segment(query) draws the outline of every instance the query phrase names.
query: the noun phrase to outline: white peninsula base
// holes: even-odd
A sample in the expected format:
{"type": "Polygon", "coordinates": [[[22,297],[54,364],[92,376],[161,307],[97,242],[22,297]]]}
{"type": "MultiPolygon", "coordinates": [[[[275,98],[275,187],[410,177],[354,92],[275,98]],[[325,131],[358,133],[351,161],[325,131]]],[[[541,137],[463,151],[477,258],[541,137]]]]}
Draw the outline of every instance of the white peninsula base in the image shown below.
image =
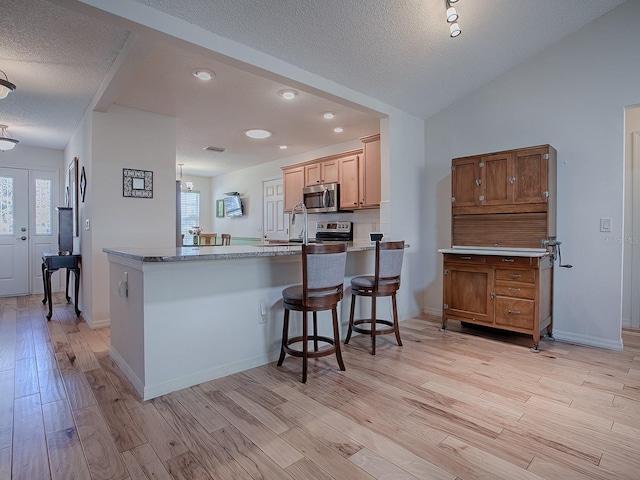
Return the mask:
{"type": "MultiPolygon", "coordinates": [[[[280,351],[283,312],[281,294],[283,288],[301,281],[300,247],[240,247],[223,247],[178,248],[173,254],[139,254],[132,251],[106,249],[110,266],[111,355],[144,400],[210,380],[275,361],[280,351]]],[[[345,285],[348,286],[352,277],[373,270],[373,248],[366,244],[361,247],[350,246],[348,255],[345,285]]],[[[349,294],[347,290],[340,306],[340,319],[343,331],[348,320],[349,294]]],[[[331,312],[320,312],[319,330],[330,332],[330,321],[323,321],[323,315],[331,312]]]]}

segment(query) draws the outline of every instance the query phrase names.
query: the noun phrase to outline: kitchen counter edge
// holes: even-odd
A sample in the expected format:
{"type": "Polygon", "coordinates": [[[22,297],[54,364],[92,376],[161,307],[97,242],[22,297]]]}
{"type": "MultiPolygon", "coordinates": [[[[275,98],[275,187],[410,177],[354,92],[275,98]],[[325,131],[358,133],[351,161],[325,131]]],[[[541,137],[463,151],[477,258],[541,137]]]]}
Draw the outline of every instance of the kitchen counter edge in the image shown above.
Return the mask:
{"type": "MultiPolygon", "coordinates": [[[[282,256],[301,255],[302,245],[269,246],[255,245],[245,245],[243,246],[194,246],[178,247],[173,249],[167,248],[103,248],[102,251],[108,254],[115,255],[143,262],[167,262],[213,260],[282,256]]],[[[347,242],[347,252],[353,252],[375,250],[375,245],[365,242],[347,242]]]]}

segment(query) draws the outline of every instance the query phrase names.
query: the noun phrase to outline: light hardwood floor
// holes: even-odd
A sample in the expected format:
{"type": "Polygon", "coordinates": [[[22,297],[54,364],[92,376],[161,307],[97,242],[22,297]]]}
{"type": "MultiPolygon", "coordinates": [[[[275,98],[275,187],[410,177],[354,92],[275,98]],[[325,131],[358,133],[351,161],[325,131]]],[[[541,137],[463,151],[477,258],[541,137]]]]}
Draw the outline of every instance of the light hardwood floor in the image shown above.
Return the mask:
{"type": "Polygon", "coordinates": [[[625,329],[623,353],[543,340],[541,354],[529,353],[530,338],[466,330],[450,321],[452,329],[442,334],[436,317],[415,318],[400,323],[404,347],[395,346],[393,336],[380,337],[375,358],[368,353],[368,338],[357,337],[343,350],[346,372],[339,372],[333,356],[310,362],[308,384],[300,384],[301,360],[288,357],[279,369],[274,363],[142,402],[108,356],[109,329],[91,330],[74,315],[72,307],[57,293],[52,321],[47,323],[40,296],[0,298],[0,480],[9,479],[289,479],[611,479],[640,479],[640,332],[625,329]]]}

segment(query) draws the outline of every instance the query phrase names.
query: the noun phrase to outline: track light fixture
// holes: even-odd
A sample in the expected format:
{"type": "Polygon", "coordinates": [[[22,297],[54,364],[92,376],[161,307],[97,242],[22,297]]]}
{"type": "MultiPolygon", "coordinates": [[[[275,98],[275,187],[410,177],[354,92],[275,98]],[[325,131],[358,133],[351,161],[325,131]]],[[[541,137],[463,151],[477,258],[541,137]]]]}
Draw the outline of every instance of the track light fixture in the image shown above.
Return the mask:
{"type": "Polygon", "coordinates": [[[446,0],[446,19],[450,26],[450,35],[453,39],[461,34],[461,30],[457,22],[459,16],[456,11],[456,9],[451,5],[457,3],[458,0],[446,0]]]}
{"type": "Polygon", "coordinates": [[[9,82],[8,78],[5,72],[1,70],[0,69],[0,73],[4,74],[5,79],[0,78],[0,99],[3,99],[7,97],[9,93],[15,91],[16,87],[13,83],[9,82]]]}

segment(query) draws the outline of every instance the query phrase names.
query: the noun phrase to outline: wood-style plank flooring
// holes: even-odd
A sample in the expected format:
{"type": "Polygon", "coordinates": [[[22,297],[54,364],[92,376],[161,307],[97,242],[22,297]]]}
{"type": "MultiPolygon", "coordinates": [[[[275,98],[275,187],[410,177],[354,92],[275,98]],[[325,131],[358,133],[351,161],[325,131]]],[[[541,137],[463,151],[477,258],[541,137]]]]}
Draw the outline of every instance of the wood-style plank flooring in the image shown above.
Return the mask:
{"type": "Polygon", "coordinates": [[[443,334],[435,317],[414,318],[400,323],[404,347],[395,346],[393,335],[379,338],[376,357],[368,354],[368,338],[356,337],[343,350],[346,372],[340,372],[332,356],[311,362],[307,385],[300,384],[301,360],[288,357],[279,369],[274,363],[142,402],[108,355],[110,329],[90,330],[57,293],[52,321],[47,323],[40,296],[0,298],[0,480],[9,479],[350,479],[640,479],[640,331],[623,330],[624,351],[617,352],[548,341],[541,342],[542,353],[529,353],[530,337],[467,330],[451,321],[451,329],[443,334]]]}

